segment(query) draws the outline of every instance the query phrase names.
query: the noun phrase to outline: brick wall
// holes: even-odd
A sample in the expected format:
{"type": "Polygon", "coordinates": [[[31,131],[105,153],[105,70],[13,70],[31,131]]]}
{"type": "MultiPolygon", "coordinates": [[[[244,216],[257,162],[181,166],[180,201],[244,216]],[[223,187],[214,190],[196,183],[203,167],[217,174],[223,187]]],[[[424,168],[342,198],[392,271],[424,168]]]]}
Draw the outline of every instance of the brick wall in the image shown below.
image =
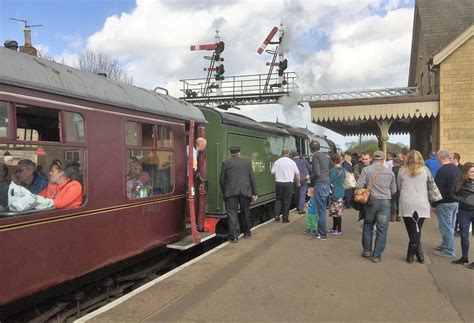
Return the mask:
{"type": "Polygon", "coordinates": [[[439,132],[440,148],[447,149],[451,152],[458,152],[461,156],[461,164],[469,161],[474,162],[474,37],[471,37],[448,57],[441,63],[439,81],[440,79],[440,101],[439,132]]]}

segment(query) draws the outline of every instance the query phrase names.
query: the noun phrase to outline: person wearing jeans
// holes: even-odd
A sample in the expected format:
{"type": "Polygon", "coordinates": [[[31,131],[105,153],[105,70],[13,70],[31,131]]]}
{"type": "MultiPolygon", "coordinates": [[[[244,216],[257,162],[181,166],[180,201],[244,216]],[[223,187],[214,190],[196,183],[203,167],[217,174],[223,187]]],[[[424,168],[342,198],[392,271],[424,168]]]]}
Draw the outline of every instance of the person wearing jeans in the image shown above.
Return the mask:
{"type": "Polygon", "coordinates": [[[460,177],[461,173],[458,167],[450,163],[448,151],[442,149],[437,152],[437,157],[442,166],[436,173],[435,182],[439,189],[443,199],[436,203],[436,212],[438,219],[438,225],[442,240],[442,242],[440,246],[435,247],[434,255],[445,257],[455,257],[454,230],[456,220],[456,216],[458,208],[458,203],[457,199],[453,194],[455,181],[460,177]]]}
{"type": "Polygon", "coordinates": [[[452,203],[439,203],[436,208],[436,212],[438,219],[438,227],[441,234],[442,240],[441,244],[434,253],[436,255],[450,257],[455,257],[454,229],[454,225],[456,220],[456,216],[458,208],[458,203],[454,202],[452,203]]]}
{"type": "Polygon", "coordinates": [[[391,211],[391,199],[385,199],[371,198],[365,207],[364,214],[363,232],[362,239],[363,252],[370,255],[370,250],[372,250],[373,235],[374,225],[376,225],[376,238],[374,247],[371,254],[373,262],[379,262],[382,254],[385,250],[390,219],[391,211]]]}
{"type": "Polygon", "coordinates": [[[391,198],[396,192],[397,188],[394,174],[389,168],[384,165],[385,155],[382,151],[375,151],[373,154],[373,164],[364,168],[361,173],[360,177],[357,181],[356,188],[367,188],[370,192],[370,198],[367,204],[365,204],[363,213],[364,219],[362,239],[362,246],[363,248],[362,257],[371,258],[372,262],[377,263],[381,262],[381,257],[386,245],[388,228],[391,212],[391,198]],[[376,226],[376,238],[374,247],[372,249],[372,237],[375,224],[376,226]]]}
{"type": "Polygon", "coordinates": [[[330,189],[329,185],[315,185],[315,191],[316,211],[318,222],[318,235],[312,238],[320,240],[327,240],[327,235],[326,218],[327,220],[326,211],[326,207],[330,189]]]}
{"type": "Polygon", "coordinates": [[[312,159],[312,168],[311,177],[314,184],[314,190],[316,205],[316,212],[318,220],[318,235],[311,238],[315,239],[322,240],[327,240],[326,217],[326,209],[329,192],[329,187],[330,183],[329,178],[329,170],[330,162],[328,156],[320,152],[320,143],[317,141],[311,141],[310,147],[313,154],[312,159]]]}

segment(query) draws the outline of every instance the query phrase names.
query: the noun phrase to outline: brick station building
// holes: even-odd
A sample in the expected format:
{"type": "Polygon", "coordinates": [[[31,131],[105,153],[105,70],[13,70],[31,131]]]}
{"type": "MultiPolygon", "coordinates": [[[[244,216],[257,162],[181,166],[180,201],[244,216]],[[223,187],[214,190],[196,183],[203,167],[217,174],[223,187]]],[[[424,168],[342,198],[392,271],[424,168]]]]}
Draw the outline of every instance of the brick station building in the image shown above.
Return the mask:
{"type": "Polygon", "coordinates": [[[421,95],[439,95],[439,114],[432,124],[431,135],[431,145],[433,149],[443,148],[453,152],[459,152],[461,156],[461,162],[474,161],[474,0],[416,0],[409,77],[408,86],[416,86],[421,95]]]}
{"type": "MultiPolygon", "coordinates": [[[[447,149],[451,152],[458,152],[461,156],[461,163],[474,160],[474,0],[417,0],[415,5],[412,43],[408,87],[405,91],[398,89],[386,89],[387,96],[379,95],[382,91],[367,90],[368,96],[350,99],[326,99],[322,96],[315,100],[309,100],[313,122],[344,135],[364,135],[375,134],[379,140],[380,148],[385,150],[389,134],[410,133],[410,148],[420,150],[426,159],[430,150],[447,149]]],[[[347,97],[356,97],[361,93],[347,92],[347,97]]]]}

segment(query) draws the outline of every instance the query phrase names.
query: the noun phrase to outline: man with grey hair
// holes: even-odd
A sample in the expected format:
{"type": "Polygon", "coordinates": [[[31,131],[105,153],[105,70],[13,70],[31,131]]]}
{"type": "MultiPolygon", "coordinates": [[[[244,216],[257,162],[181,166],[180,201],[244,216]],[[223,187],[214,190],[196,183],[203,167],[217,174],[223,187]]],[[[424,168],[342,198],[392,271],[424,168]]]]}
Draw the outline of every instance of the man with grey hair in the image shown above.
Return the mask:
{"type": "Polygon", "coordinates": [[[459,168],[450,162],[448,150],[440,149],[437,153],[437,158],[442,166],[439,169],[436,174],[435,181],[442,195],[443,199],[437,202],[436,203],[436,212],[438,219],[438,223],[439,229],[442,239],[441,245],[435,247],[436,250],[432,253],[438,256],[449,257],[455,257],[454,229],[458,207],[458,202],[456,198],[452,193],[454,184],[461,174],[459,168]]]}
{"type": "Polygon", "coordinates": [[[48,185],[48,181],[46,177],[39,172],[37,170],[36,164],[32,161],[28,159],[23,159],[18,162],[18,167],[15,174],[16,178],[20,185],[21,185],[28,189],[31,193],[36,194],[40,192],[48,185]]]}

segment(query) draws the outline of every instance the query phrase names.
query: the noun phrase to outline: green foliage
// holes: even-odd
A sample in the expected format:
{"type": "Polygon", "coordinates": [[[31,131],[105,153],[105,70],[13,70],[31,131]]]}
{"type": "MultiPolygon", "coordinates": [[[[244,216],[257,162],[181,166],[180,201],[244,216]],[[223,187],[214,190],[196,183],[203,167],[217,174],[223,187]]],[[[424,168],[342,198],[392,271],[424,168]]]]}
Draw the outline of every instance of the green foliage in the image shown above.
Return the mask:
{"type": "MultiPolygon", "coordinates": [[[[360,146],[358,141],[353,141],[346,143],[346,151],[350,151],[351,153],[358,152],[356,153],[367,152],[373,152],[380,149],[378,145],[378,141],[374,139],[366,139],[361,141],[360,146]]],[[[390,141],[387,145],[388,152],[396,154],[400,152],[403,148],[408,149],[408,147],[401,143],[390,143],[390,141]]]]}

